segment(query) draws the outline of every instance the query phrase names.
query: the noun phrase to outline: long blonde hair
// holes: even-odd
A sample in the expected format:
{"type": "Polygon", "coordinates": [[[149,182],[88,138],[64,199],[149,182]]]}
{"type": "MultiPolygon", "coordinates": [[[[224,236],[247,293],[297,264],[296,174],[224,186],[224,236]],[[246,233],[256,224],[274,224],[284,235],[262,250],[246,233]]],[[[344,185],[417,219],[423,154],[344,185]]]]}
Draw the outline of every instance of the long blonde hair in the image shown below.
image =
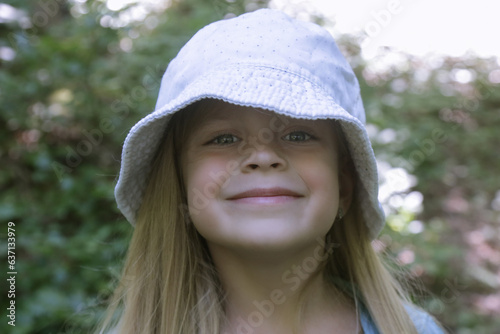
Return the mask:
{"type": "MultiPolygon", "coordinates": [[[[137,218],[136,226],[129,248],[121,279],[113,297],[101,333],[113,328],[121,334],[220,334],[224,320],[224,293],[213,264],[206,244],[189,220],[179,160],[179,154],[186,136],[189,115],[202,105],[206,106],[206,100],[202,103],[196,103],[175,114],[171,120],[154,162],[149,180],[137,218]],[[114,324],[112,320],[117,313],[119,319],[114,324]]],[[[354,200],[353,205],[341,222],[335,222],[326,238],[338,245],[321,268],[326,281],[353,300],[364,305],[382,334],[418,334],[403,305],[407,302],[404,291],[385,267],[371,245],[367,228],[354,200]],[[338,285],[339,280],[348,283],[349,288],[338,285]]],[[[344,138],[342,151],[348,152],[344,138]]],[[[336,131],[341,132],[339,124],[336,131]]]]}

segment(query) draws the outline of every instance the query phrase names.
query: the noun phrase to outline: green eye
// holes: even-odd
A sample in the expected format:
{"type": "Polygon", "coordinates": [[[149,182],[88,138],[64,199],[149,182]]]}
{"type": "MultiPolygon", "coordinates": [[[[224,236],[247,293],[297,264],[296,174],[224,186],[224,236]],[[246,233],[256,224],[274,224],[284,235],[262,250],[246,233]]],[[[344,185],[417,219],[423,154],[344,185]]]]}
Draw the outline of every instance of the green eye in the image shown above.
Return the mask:
{"type": "Polygon", "coordinates": [[[290,133],[281,138],[285,139],[284,140],[295,142],[301,142],[309,140],[313,137],[307,133],[303,131],[294,131],[290,133]]]}
{"type": "Polygon", "coordinates": [[[239,140],[236,136],[229,134],[222,134],[224,135],[220,135],[214,138],[211,143],[218,145],[225,145],[232,144],[238,141],[239,140]]]}

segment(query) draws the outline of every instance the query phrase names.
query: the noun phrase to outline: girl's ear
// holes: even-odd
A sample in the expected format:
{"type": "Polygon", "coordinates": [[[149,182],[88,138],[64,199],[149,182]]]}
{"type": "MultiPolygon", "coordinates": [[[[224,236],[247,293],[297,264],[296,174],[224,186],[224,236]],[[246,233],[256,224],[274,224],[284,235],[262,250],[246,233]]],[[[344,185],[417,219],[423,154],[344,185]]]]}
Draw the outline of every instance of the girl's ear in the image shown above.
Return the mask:
{"type": "Polygon", "coordinates": [[[347,213],[351,205],[354,194],[355,185],[356,181],[355,176],[356,173],[352,161],[348,158],[345,157],[341,159],[339,166],[339,207],[343,210],[344,214],[347,213]]]}

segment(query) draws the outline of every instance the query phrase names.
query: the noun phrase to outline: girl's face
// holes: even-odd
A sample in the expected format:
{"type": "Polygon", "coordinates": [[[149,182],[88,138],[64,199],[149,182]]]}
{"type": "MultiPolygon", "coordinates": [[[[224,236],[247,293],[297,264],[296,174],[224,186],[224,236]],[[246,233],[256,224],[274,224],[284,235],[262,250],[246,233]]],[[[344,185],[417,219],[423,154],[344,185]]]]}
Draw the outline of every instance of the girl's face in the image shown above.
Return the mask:
{"type": "Polygon", "coordinates": [[[189,128],[189,134],[183,148],[182,166],[191,220],[201,235],[207,240],[208,244],[250,250],[280,249],[305,246],[324,237],[334,222],[341,198],[339,192],[339,175],[337,145],[337,137],[333,131],[331,120],[304,120],[287,117],[268,112],[221,102],[217,102],[213,108],[198,114],[193,118],[203,120],[189,128]]]}

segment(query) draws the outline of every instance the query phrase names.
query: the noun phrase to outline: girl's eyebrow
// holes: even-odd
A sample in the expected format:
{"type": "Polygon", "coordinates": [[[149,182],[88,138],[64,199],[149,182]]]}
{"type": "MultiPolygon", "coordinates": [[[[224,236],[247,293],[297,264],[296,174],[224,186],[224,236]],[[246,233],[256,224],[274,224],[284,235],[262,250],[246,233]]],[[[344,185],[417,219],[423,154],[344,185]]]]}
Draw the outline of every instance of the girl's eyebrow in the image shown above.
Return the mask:
{"type": "Polygon", "coordinates": [[[211,117],[213,118],[208,118],[202,122],[200,122],[200,124],[201,126],[217,124],[218,123],[230,123],[235,121],[233,120],[231,120],[231,121],[222,117],[217,117],[215,118],[211,117]]]}
{"type": "Polygon", "coordinates": [[[219,110],[215,110],[211,109],[213,110],[206,110],[203,112],[199,112],[194,115],[198,119],[198,123],[202,124],[207,123],[213,121],[227,120],[227,113],[225,113],[219,110]]]}
{"type": "Polygon", "coordinates": [[[228,122],[231,120],[229,120],[225,117],[222,115],[217,115],[215,116],[211,116],[206,118],[203,122],[204,123],[217,122],[224,121],[228,122]]]}
{"type": "Polygon", "coordinates": [[[217,130],[220,127],[234,127],[234,123],[233,122],[226,119],[220,118],[211,118],[205,120],[201,122],[196,126],[195,131],[198,131],[209,132],[213,130],[217,130]]]}

